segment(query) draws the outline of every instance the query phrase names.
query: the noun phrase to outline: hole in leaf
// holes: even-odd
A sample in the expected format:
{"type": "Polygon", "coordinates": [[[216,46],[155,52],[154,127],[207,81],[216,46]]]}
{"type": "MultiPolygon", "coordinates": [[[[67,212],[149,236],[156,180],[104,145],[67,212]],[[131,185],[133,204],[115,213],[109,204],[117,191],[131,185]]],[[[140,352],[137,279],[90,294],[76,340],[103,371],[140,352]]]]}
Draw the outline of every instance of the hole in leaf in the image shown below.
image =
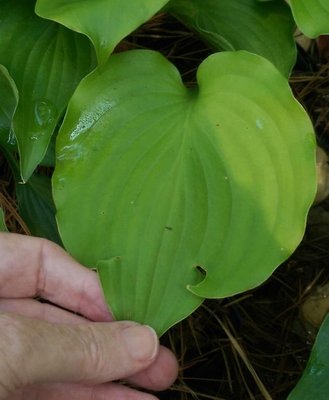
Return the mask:
{"type": "Polygon", "coordinates": [[[206,277],[207,272],[205,268],[206,267],[199,266],[197,266],[195,267],[198,272],[204,277],[206,277]]]}

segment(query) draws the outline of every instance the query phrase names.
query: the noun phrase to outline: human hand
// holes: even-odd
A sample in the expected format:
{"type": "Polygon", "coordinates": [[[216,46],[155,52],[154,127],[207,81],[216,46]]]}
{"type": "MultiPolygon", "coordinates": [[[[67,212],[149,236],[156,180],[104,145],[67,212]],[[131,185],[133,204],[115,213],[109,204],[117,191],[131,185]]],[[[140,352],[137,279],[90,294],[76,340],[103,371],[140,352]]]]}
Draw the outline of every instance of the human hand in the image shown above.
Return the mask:
{"type": "Polygon", "coordinates": [[[152,390],[163,390],[173,382],[177,374],[177,362],[173,354],[167,349],[159,345],[156,335],[150,328],[129,321],[114,322],[105,304],[96,274],[75,261],[59,247],[47,240],[0,232],[0,400],[54,400],[101,400],[105,399],[122,400],[156,400],[154,396],[111,381],[123,379],[138,386],[152,390]],[[34,299],[37,296],[48,300],[55,305],[40,302],[34,299]],[[70,310],[83,316],[79,316],[66,310],[70,310]]]}

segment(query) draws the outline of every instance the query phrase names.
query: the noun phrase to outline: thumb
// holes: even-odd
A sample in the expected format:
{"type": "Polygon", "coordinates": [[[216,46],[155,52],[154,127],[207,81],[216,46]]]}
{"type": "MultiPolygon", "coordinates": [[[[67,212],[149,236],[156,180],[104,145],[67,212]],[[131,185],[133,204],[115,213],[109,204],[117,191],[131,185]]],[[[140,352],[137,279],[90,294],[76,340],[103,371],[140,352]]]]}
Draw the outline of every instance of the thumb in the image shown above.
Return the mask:
{"type": "Polygon", "coordinates": [[[7,394],[28,384],[47,382],[74,382],[94,384],[106,382],[130,376],[146,368],[155,360],[159,347],[158,339],[154,331],[149,327],[130,322],[90,323],[79,325],[64,325],[26,318],[13,314],[0,314],[0,399],[6,398],[7,394]]]}

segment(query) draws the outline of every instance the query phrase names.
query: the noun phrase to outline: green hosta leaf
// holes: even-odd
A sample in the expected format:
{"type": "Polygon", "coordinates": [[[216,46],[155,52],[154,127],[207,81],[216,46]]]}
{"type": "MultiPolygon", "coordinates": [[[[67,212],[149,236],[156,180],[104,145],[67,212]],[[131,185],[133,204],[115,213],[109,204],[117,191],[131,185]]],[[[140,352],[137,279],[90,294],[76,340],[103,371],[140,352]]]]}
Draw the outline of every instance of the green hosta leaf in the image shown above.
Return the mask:
{"type": "Polygon", "coordinates": [[[322,325],[319,331],[308,363],[302,377],[295,388],[289,395],[288,400],[327,400],[329,397],[329,316],[327,316],[322,325]]]}
{"type": "Polygon", "coordinates": [[[91,70],[93,55],[93,51],[87,39],[57,24],[38,17],[34,14],[34,0],[13,1],[9,0],[0,0],[0,61],[9,71],[17,86],[20,98],[14,117],[13,126],[18,143],[21,160],[21,172],[23,180],[27,180],[37,165],[44,157],[53,131],[73,92],[82,77],[91,70]]]}
{"type": "Polygon", "coordinates": [[[169,0],[135,0],[131,1],[113,0],[38,0],[36,4],[36,11],[38,15],[58,22],[78,32],[85,34],[92,42],[95,48],[100,66],[104,64],[115,47],[122,39],[133,31],[150,18],[166,4],[169,0]]]}
{"type": "Polygon", "coordinates": [[[40,163],[40,165],[48,167],[54,167],[55,165],[55,161],[56,157],[55,152],[56,132],[55,131],[48,146],[47,151],[44,157],[40,163]]]}
{"type": "Polygon", "coordinates": [[[289,8],[283,1],[259,2],[255,0],[231,0],[227,1],[209,0],[171,0],[165,9],[171,13],[188,26],[196,31],[217,50],[247,50],[263,56],[270,60],[285,76],[289,75],[296,59],[296,47],[293,36],[294,28],[294,21],[289,8]]]}
{"type": "Polygon", "coordinates": [[[53,182],[54,196],[60,233],[66,248],[85,265],[98,268],[107,300],[118,319],[132,319],[153,325],[160,334],[193,311],[205,297],[226,297],[261,284],[295,248],[303,235],[306,214],[315,194],[315,150],[312,126],[306,113],[293,97],[286,79],[264,58],[245,52],[225,52],[214,54],[201,64],[197,75],[198,88],[186,89],[175,67],[159,54],[149,51],[131,51],[112,56],[102,72],[97,70],[82,81],[71,101],[57,141],[58,157],[53,182]],[[207,273],[205,278],[198,267],[207,273]]]}
{"type": "Polygon", "coordinates": [[[0,146],[6,147],[9,151],[15,149],[15,140],[12,133],[12,122],[13,116],[17,106],[18,100],[18,92],[15,83],[4,66],[0,65],[0,94],[1,92],[0,101],[0,146]]]}
{"type": "Polygon", "coordinates": [[[294,17],[298,26],[303,33],[309,37],[314,38],[322,34],[329,34],[329,0],[290,0],[290,4],[293,12],[294,17]]]}
{"type": "Polygon", "coordinates": [[[51,181],[48,177],[35,174],[24,184],[16,184],[16,191],[20,214],[23,218],[28,227],[33,235],[46,238],[61,245],[61,241],[58,232],[55,216],[55,208],[52,196],[51,181]]]}
{"type": "Polygon", "coordinates": [[[3,211],[1,207],[0,210],[0,231],[2,232],[6,232],[8,231],[5,222],[4,212],[3,211]]]}

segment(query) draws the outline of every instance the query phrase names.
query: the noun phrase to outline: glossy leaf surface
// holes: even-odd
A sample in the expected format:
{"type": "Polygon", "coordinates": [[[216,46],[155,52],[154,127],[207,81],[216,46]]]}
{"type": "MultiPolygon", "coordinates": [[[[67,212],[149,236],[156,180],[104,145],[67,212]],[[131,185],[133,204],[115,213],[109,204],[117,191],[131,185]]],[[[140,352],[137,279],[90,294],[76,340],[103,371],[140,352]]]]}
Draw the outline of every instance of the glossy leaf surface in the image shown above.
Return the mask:
{"type": "Polygon", "coordinates": [[[299,28],[307,37],[314,38],[323,34],[329,34],[329,0],[290,0],[290,4],[293,12],[294,17],[299,28]]]}
{"type": "Polygon", "coordinates": [[[58,233],[57,224],[55,218],[55,208],[52,196],[51,181],[49,177],[33,174],[27,183],[24,184],[16,183],[16,192],[19,209],[20,214],[27,225],[32,235],[46,238],[61,245],[61,241],[58,233]]]}
{"type": "Polygon", "coordinates": [[[246,50],[263,56],[270,60],[285,76],[289,75],[296,59],[296,47],[293,36],[295,24],[288,5],[281,1],[260,2],[256,0],[232,0],[228,1],[208,0],[171,0],[166,7],[167,10],[192,29],[196,31],[217,50],[246,50]]]}
{"type": "Polygon", "coordinates": [[[35,168],[45,155],[52,133],[72,94],[81,78],[91,70],[93,55],[93,50],[86,38],[71,31],[57,24],[38,17],[34,14],[34,7],[35,1],[29,0],[12,1],[8,0],[0,0],[0,62],[6,67],[16,83],[19,93],[19,102],[14,117],[13,125],[19,148],[21,163],[21,172],[23,180],[28,180],[35,168]]]}
{"type": "Polygon", "coordinates": [[[329,397],[329,316],[327,316],[322,325],[319,331],[308,362],[301,379],[300,380],[295,388],[289,395],[288,400],[327,400],[329,397]]]}
{"type": "Polygon", "coordinates": [[[166,4],[169,0],[136,0],[132,1],[112,0],[38,0],[36,4],[36,11],[38,15],[58,22],[78,32],[85,34],[92,42],[95,48],[98,60],[100,65],[104,64],[118,43],[125,37],[149,19],[166,4]]]}
{"type": "Polygon", "coordinates": [[[0,146],[6,147],[9,151],[15,149],[15,140],[12,133],[12,122],[13,116],[17,106],[18,100],[18,92],[15,84],[8,71],[4,66],[0,65],[0,146]]]}
{"type": "Polygon", "coordinates": [[[1,207],[0,209],[0,231],[2,232],[6,232],[8,231],[6,226],[5,221],[4,213],[1,207]]]}
{"type": "Polygon", "coordinates": [[[71,101],[57,141],[57,162],[53,183],[54,194],[60,233],[65,247],[85,265],[98,268],[107,300],[118,319],[132,319],[153,325],[160,334],[193,311],[205,297],[226,297],[259,285],[295,249],[303,234],[306,214],[315,194],[315,152],[312,126],[305,112],[293,97],[286,79],[264,58],[243,51],[217,53],[205,60],[198,70],[198,88],[185,88],[176,68],[159,54],[149,51],[131,51],[113,55],[102,72],[95,71],[81,82],[71,101]]]}

